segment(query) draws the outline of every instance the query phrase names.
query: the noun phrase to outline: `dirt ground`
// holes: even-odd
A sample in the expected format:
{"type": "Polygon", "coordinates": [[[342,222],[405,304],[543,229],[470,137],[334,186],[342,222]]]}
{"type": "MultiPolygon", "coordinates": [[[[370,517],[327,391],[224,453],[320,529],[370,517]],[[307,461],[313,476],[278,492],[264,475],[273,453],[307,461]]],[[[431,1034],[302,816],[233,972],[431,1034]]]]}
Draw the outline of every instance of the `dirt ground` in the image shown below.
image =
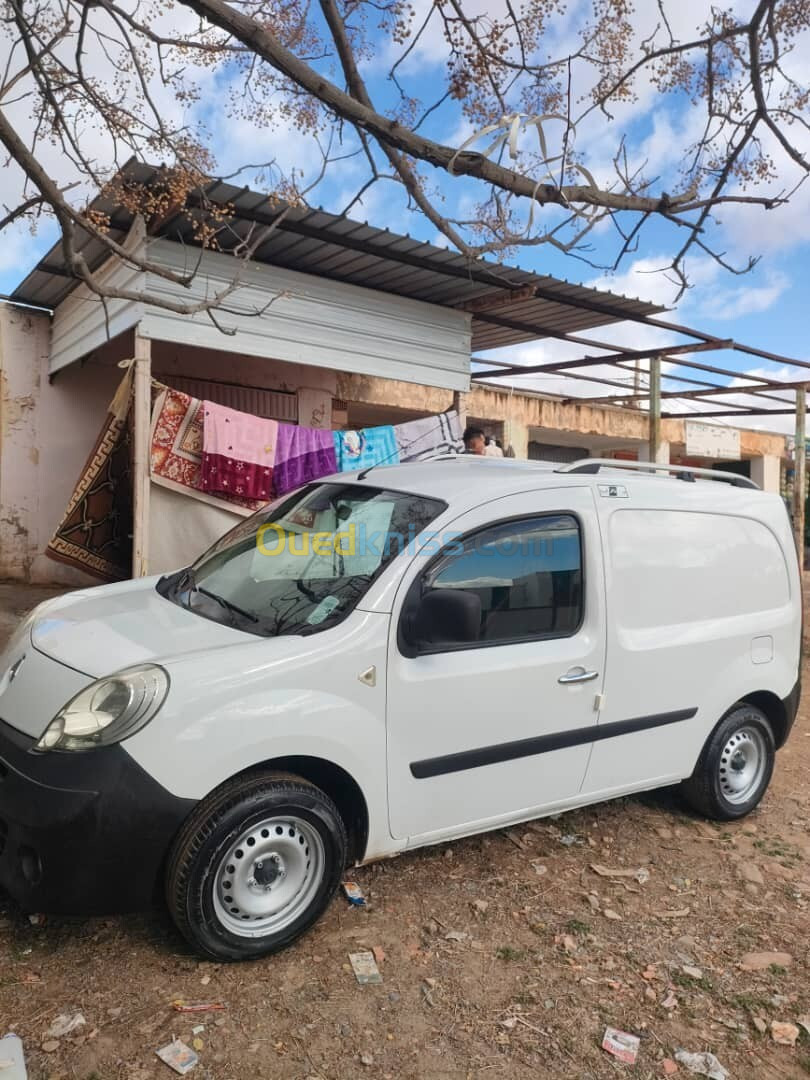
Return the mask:
{"type": "MultiPolygon", "coordinates": [[[[175,1036],[197,1044],[200,1062],[190,1074],[197,1080],[377,1078],[602,1078],[628,1072],[639,1078],[667,1076],[677,1049],[713,1052],[735,1080],[805,1077],[810,1073],[810,1034],[800,1026],[795,1047],[775,1042],[771,1023],[810,1021],[808,906],[810,899],[810,694],[789,743],[780,753],[772,786],[760,809],[744,823],[717,827],[686,814],[670,791],[627,799],[400,857],[353,873],[368,898],[367,908],[353,908],[340,896],[314,931],[278,957],[239,966],[198,962],[161,911],[134,917],[31,923],[0,897],[0,1035],[11,1029],[23,1037],[30,1080],[167,1080],[173,1074],[154,1054],[175,1036]],[[607,1025],[641,1037],[636,1065],[623,1065],[599,1047],[607,1025]],[[359,986],[348,965],[348,954],[366,948],[380,950],[383,984],[359,986]],[[57,1016],[81,1011],[86,1022],[71,1034],[56,1038],[47,1033],[57,1016]],[[222,1002],[225,1011],[186,1016],[173,1011],[170,1002],[222,1002]],[[787,953],[753,972],[740,965],[744,955],[772,951],[787,953]]],[[[0,637],[41,593],[0,586],[0,637]]],[[[692,1075],[680,1064],[676,1076],[692,1075]]]]}

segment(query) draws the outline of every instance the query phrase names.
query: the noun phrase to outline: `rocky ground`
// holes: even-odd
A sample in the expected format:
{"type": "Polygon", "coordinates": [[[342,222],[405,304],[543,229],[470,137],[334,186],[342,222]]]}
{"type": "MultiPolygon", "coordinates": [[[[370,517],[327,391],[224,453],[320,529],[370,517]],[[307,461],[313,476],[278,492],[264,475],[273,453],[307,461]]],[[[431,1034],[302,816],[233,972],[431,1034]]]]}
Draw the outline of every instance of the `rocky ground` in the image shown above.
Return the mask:
{"type": "MultiPolygon", "coordinates": [[[[175,1036],[196,1047],[200,1062],[189,1074],[199,1080],[375,1078],[600,1078],[625,1073],[641,1078],[694,1075],[675,1059],[678,1050],[713,1053],[734,1080],[802,1077],[810,1074],[810,1008],[808,906],[810,899],[810,696],[760,809],[744,823],[719,827],[686,814],[671,791],[625,800],[424,851],[355,871],[368,905],[355,909],[340,896],[315,930],[279,957],[241,966],[201,963],[189,952],[162,911],[134,917],[32,923],[0,899],[0,1034],[13,1029],[23,1038],[31,1080],[156,1080],[174,1075],[154,1054],[175,1036]],[[636,1035],[641,1041],[635,1066],[623,1064],[600,1047],[607,1026],[636,1035]],[[359,986],[349,965],[349,953],[375,949],[384,981],[378,985],[359,986]],[[223,1011],[181,1015],[170,1006],[173,1000],[221,1003],[223,1011]],[[85,1023],[60,1036],[58,1018],[79,1014],[85,1023]]],[[[17,617],[38,595],[0,586],[0,607],[17,617]]],[[[0,638],[13,620],[0,618],[0,638]]]]}

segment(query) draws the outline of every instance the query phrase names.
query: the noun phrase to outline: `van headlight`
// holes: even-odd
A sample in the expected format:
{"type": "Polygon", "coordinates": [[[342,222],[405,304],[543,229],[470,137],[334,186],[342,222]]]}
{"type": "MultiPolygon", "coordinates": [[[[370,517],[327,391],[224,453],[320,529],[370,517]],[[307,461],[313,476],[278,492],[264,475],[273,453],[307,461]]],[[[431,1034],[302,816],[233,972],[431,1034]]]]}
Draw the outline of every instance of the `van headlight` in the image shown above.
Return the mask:
{"type": "Polygon", "coordinates": [[[92,683],[66,704],[54,718],[36,745],[36,750],[83,751],[120,742],[145,726],[160,710],[169,690],[169,676],[163,668],[152,664],[145,664],[126,669],[92,683]]]}

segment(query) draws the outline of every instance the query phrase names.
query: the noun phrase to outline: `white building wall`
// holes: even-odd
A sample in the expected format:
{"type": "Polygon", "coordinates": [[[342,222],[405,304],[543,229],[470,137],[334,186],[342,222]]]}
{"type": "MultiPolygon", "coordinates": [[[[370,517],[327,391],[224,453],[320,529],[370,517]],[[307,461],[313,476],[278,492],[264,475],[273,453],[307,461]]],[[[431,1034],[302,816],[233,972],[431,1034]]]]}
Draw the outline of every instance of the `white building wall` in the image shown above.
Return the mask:
{"type": "Polygon", "coordinates": [[[760,455],[751,458],[751,479],[755,482],[765,491],[778,493],[781,488],[781,459],[773,455],[760,455]]]}
{"type": "Polygon", "coordinates": [[[36,540],[32,532],[39,500],[36,482],[39,451],[37,432],[39,394],[43,372],[47,370],[49,342],[49,319],[0,303],[0,577],[28,578],[34,556],[36,540]]]}
{"type": "Polygon", "coordinates": [[[154,375],[170,383],[173,377],[192,377],[203,380],[216,380],[238,386],[256,387],[294,393],[303,388],[319,390],[337,397],[338,372],[324,368],[269,361],[265,358],[250,356],[236,356],[220,349],[203,349],[189,347],[182,343],[152,342],[152,370],[154,375]]]}
{"type": "MultiPolygon", "coordinates": [[[[662,440],[659,445],[655,463],[660,464],[670,464],[670,443],[662,440]]],[[[642,443],[638,449],[638,461],[649,461],[649,443],[642,443]]]]}
{"type": "MultiPolygon", "coordinates": [[[[223,303],[226,310],[217,313],[217,321],[225,330],[236,329],[236,335],[226,339],[206,314],[183,316],[154,307],[146,309],[140,332],[147,337],[355,373],[381,376],[452,389],[468,389],[471,340],[471,316],[467,313],[255,262],[244,269],[239,288],[223,303]],[[268,300],[279,297],[267,308],[268,300]]],[[[222,291],[232,279],[237,265],[232,257],[221,253],[203,252],[192,286],[186,290],[152,274],[147,285],[154,294],[176,301],[199,299],[222,291]]],[[[149,259],[182,272],[191,255],[177,243],[159,239],[149,244],[149,259]]]]}
{"type": "Polygon", "coordinates": [[[94,363],[69,368],[50,383],[48,377],[50,316],[0,303],[0,578],[81,585],[97,580],[46,557],[43,551],[57,526],[101,426],[122,372],[115,365],[94,363]]]}
{"type": "Polygon", "coordinates": [[[143,290],[172,303],[186,304],[224,292],[240,271],[240,284],[215,313],[219,329],[207,314],[188,315],[126,301],[110,301],[106,307],[80,287],[65,300],[55,315],[51,370],[56,371],[97,347],[110,337],[139,323],[139,333],[152,340],[186,345],[340,371],[379,376],[454,390],[468,389],[471,341],[471,314],[259,263],[243,265],[224,253],[191,251],[177,243],[161,239],[147,241],[146,254],[152,262],[180,274],[195,271],[188,289],[153,273],[139,275],[119,262],[99,274],[119,286],[143,290]]]}
{"type": "MultiPolygon", "coordinates": [[[[54,373],[101,347],[109,340],[136,326],[142,316],[143,308],[141,304],[127,300],[102,300],[85,285],[79,285],[54,312],[52,328],[50,372],[54,373]]],[[[138,272],[125,265],[110,262],[106,268],[97,274],[99,280],[111,287],[136,290],[141,287],[138,272]]]]}

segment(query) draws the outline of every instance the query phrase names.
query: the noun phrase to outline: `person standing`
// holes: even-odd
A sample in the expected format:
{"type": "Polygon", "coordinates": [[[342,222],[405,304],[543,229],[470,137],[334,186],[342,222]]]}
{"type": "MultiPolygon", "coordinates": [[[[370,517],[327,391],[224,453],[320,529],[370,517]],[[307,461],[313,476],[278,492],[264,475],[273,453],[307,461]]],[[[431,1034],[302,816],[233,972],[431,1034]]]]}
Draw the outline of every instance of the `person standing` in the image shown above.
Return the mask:
{"type": "Polygon", "coordinates": [[[472,426],[468,426],[463,433],[463,439],[465,447],[465,453],[480,456],[485,456],[486,450],[486,442],[485,435],[482,429],[472,426]]]}

